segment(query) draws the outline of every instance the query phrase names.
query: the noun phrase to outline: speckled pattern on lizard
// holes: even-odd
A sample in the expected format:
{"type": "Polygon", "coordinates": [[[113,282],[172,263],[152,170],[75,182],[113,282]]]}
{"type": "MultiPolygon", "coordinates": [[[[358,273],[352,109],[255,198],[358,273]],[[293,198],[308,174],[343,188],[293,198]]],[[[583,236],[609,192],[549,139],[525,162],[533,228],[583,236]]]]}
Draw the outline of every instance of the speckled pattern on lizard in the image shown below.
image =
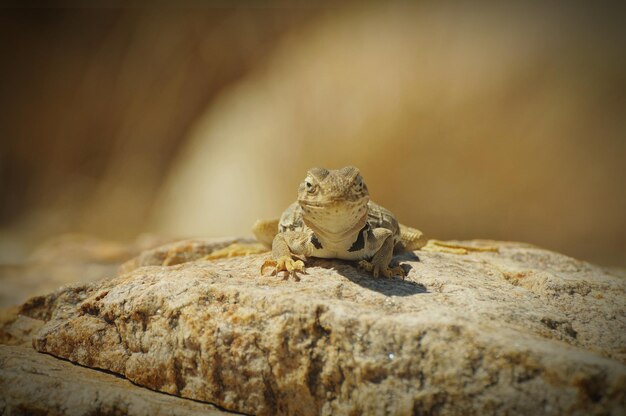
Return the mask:
{"type": "Polygon", "coordinates": [[[421,231],[401,224],[390,211],[370,200],[368,189],[357,167],[348,166],[337,170],[318,168],[310,169],[299,187],[297,200],[286,209],[279,220],[259,220],[253,227],[254,234],[260,242],[272,247],[272,257],[263,264],[262,271],[270,268],[273,274],[284,271],[294,275],[298,272],[304,272],[304,262],[308,257],[331,258],[357,261],[360,267],[371,272],[374,277],[406,276],[401,266],[390,267],[394,253],[422,249],[433,251],[444,251],[462,254],[468,250],[492,250],[461,246],[427,239],[421,231]]]}

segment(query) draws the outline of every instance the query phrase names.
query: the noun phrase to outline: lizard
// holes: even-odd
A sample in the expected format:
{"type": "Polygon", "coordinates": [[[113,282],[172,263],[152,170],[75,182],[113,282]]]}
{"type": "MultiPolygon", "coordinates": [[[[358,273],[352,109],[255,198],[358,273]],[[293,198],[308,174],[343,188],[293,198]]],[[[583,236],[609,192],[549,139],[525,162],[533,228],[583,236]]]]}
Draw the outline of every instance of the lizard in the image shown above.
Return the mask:
{"type": "MultiPolygon", "coordinates": [[[[498,250],[490,247],[468,247],[427,239],[421,231],[401,224],[390,211],[370,200],[368,188],[359,170],[351,165],[334,171],[317,167],[309,170],[303,182],[299,185],[297,201],[291,204],[282,214],[280,219],[260,220],[253,225],[253,232],[258,241],[267,247],[271,246],[271,257],[261,266],[261,274],[270,267],[273,275],[284,271],[295,276],[297,272],[305,273],[304,261],[309,257],[330,258],[358,261],[358,265],[376,277],[405,276],[405,272],[400,266],[390,267],[394,253],[413,250],[444,251],[463,254],[469,251],[493,251],[498,250]]],[[[215,253],[211,258],[223,257],[223,253],[215,253]]]]}

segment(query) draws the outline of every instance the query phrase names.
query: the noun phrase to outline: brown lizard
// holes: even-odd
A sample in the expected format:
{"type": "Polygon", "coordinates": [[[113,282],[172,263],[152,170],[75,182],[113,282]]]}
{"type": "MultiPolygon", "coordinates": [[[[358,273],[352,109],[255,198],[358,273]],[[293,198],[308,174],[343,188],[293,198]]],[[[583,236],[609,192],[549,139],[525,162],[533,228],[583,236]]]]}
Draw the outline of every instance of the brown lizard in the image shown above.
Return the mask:
{"type": "MultiPolygon", "coordinates": [[[[304,260],[310,257],[331,258],[358,261],[359,266],[369,271],[376,277],[406,276],[404,270],[398,266],[394,267],[390,265],[394,252],[415,250],[444,251],[463,254],[470,250],[481,251],[495,251],[490,247],[468,247],[426,239],[421,231],[400,224],[390,211],[370,201],[368,189],[358,169],[351,166],[336,170],[317,168],[310,169],[298,190],[298,199],[285,210],[279,220],[258,220],[253,227],[253,231],[259,242],[272,247],[271,258],[264,263],[261,270],[271,268],[273,274],[283,271],[293,274],[304,271],[304,260]]],[[[210,257],[222,257],[219,252],[210,257]]]]}

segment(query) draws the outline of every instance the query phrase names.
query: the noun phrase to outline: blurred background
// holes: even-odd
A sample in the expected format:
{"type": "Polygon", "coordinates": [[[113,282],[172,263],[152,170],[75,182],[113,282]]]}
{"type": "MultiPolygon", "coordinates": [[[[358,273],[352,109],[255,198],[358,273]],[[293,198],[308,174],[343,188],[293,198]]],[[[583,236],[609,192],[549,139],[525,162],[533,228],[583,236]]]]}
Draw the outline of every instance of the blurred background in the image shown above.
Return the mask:
{"type": "MultiPolygon", "coordinates": [[[[115,242],[135,241],[145,233],[166,237],[246,235],[255,219],[277,217],[296,196],[296,189],[309,167],[359,166],[374,199],[394,212],[403,221],[438,239],[483,238],[524,241],[606,266],[626,267],[626,29],[618,9],[606,5],[466,4],[386,2],[382,5],[350,3],[337,7],[315,4],[244,3],[244,7],[210,6],[188,3],[186,8],[155,6],[0,10],[0,262],[18,264],[46,240],[69,232],[115,242]]],[[[84,249],[89,240],[85,237],[76,244],[84,249]]],[[[113,242],[106,255],[117,256],[113,242]]]]}

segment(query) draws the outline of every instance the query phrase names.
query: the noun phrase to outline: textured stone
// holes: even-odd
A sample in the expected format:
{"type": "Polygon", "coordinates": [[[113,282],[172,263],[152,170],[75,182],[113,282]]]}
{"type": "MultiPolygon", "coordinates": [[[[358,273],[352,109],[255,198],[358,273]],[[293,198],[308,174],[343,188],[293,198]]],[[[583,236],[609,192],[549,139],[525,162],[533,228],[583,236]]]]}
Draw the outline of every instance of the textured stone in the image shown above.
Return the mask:
{"type": "Polygon", "coordinates": [[[0,414],[5,415],[132,415],[159,416],[192,415],[222,416],[230,414],[219,410],[213,406],[155,392],[134,385],[128,381],[116,376],[78,366],[37,352],[30,348],[13,347],[0,345],[0,414]]]}
{"type": "Polygon", "coordinates": [[[22,306],[21,314],[47,321],[32,341],[36,349],[88,366],[118,373],[138,384],[164,392],[217,404],[227,409],[253,414],[482,414],[494,412],[516,414],[621,414],[626,403],[626,283],[623,277],[602,268],[529,245],[488,242],[499,246],[500,253],[474,253],[467,255],[417,252],[419,259],[407,254],[399,259],[409,271],[407,279],[374,279],[347,262],[313,259],[300,281],[260,276],[259,269],[266,254],[210,261],[200,259],[212,248],[208,239],[155,249],[125,267],[128,272],[106,281],[66,286],[49,295],[34,298],[22,306]],[[160,266],[166,258],[179,258],[178,265],[160,266]]]}

